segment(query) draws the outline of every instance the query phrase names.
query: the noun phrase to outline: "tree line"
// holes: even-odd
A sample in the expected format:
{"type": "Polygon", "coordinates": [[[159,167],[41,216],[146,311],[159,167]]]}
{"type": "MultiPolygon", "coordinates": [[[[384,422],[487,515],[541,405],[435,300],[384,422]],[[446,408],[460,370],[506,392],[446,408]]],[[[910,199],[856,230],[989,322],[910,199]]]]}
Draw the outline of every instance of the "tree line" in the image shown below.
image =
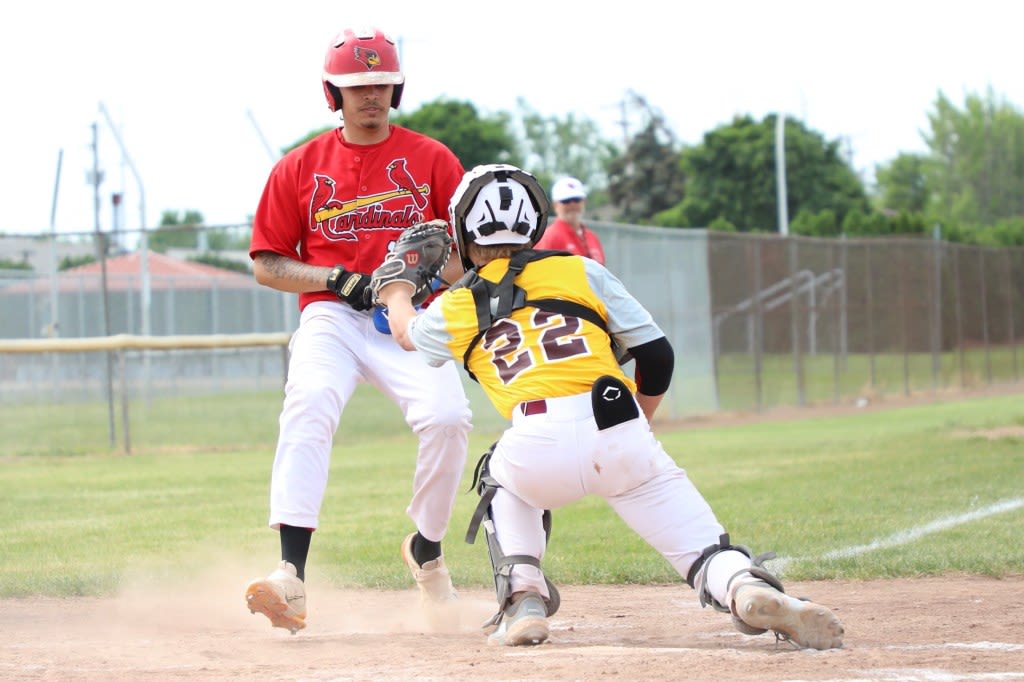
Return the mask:
{"type": "MultiPolygon", "coordinates": [[[[594,121],[574,115],[546,116],[519,100],[517,113],[481,114],[472,103],[440,98],[392,121],[440,139],[453,150],[467,168],[479,163],[508,162],[531,169],[546,186],[565,173],[580,178],[592,191],[587,203],[605,219],[670,228],[699,228],[745,232],[778,231],[775,144],[777,116],[773,113],[759,120],[745,115],[706,133],[700,142],[689,146],[679,143],[662,115],[641,96],[629,93],[643,120],[639,130],[619,145],[605,138],[594,121]]],[[[944,240],[998,246],[1024,245],[1024,112],[992,91],[967,95],[959,107],[940,91],[928,115],[929,129],[922,134],[927,153],[900,152],[875,168],[875,182],[869,186],[844,154],[842,139],[828,139],[798,119],[784,119],[788,228],[791,234],[827,237],[839,236],[930,235],[938,225],[944,240]]]]}
{"type": "MultiPolygon", "coordinates": [[[[520,98],[515,112],[483,113],[471,102],[440,97],[412,111],[395,113],[392,122],[434,137],[450,147],[467,169],[481,163],[508,162],[531,170],[546,187],[563,174],[580,178],[589,189],[588,206],[592,216],[605,220],[680,229],[695,228],[742,232],[778,232],[775,113],[759,119],[744,114],[706,133],[696,145],[681,144],[661,113],[638,93],[629,92],[626,99],[640,124],[621,141],[608,140],[595,121],[572,113],[562,116],[544,115],[520,98]]],[[[896,150],[893,159],[876,167],[872,184],[860,176],[844,153],[842,139],[830,139],[795,117],[783,120],[789,234],[824,237],[848,236],[931,235],[937,226],[947,241],[993,246],[1024,246],[1024,112],[990,89],[984,93],[969,93],[959,106],[940,91],[927,115],[929,129],[921,133],[927,152],[911,153],[896,150]]],[[[203,224],[200,213],[166,211],[150,242],[156,250],[187,239],[182,226],[203,224]]],[[[315,129],[284,149],[284,153],[328,129],[315,129]]]]}

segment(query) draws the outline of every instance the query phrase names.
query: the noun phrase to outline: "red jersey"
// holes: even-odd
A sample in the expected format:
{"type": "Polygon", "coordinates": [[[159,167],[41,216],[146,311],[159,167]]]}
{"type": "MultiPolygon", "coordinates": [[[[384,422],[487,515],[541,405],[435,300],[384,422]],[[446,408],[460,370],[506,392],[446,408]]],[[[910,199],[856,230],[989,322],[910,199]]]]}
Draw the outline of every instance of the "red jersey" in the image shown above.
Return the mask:
{"type": "Polygon", "coordinates": [[[605,258],[602,246],[596,234],[585,227],[581,225],[583,235],[582,239],[576,229],[561,219],[556,219],[546,229],[541,238],[535,246],[536,249],[549,249],[565,251],[575,255],[591,258],[604,266],[605,258]]]}
{"type": "MultiPolygon", "coordinates": [[[[351,272],[371,273],[381,262],[402,231],[413,224],[437,218],[447,219],[449,200],[465,172],[458,158],[438,140],[391,124],[389,138],[375,145],[356,145],[345,142],[340,128],[326,131],[286,154],[273,168],[254,216],[249,256],[265,250],[318,266],[342,265],[351,272]]],[[[299,294],[300,310],[314,300],[339,300],[325,285],[324,291],[299,294]]]]}

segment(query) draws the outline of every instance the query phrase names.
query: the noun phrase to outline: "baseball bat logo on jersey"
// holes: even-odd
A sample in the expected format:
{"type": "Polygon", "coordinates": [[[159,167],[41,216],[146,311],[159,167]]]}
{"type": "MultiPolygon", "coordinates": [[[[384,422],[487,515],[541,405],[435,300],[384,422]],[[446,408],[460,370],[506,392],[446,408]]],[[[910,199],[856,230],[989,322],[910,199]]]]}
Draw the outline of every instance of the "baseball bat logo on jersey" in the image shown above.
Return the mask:
{"type": "Polygon", "coordinates": [[[314,173],[314,187],[310,201],[311,227],[314,231],[319,229],[331,241],[356,241],[354,229],[402,229],[425,220],[423,211],[428,205],[427,197],[431,192],[429,183],[418,184],[409,169],[405,158],[397,158],[386,164],[386,178],[393,186],[385,190],[346,200],[336,197],[337,182],[331,176],[321,173],[314,173]],[[411,198],[412,206],[407,199],[402,206],[392,209],[385,208],[384,203],[403,198],[411,198]]]}
{"type": "Polygon", "coordinates": [[[353,48],[354,57],[356,61],[363,64],[370,70],[377,66],[381,65],[382,61],[378,52],[374,49],[357,46],[353,48]]]}

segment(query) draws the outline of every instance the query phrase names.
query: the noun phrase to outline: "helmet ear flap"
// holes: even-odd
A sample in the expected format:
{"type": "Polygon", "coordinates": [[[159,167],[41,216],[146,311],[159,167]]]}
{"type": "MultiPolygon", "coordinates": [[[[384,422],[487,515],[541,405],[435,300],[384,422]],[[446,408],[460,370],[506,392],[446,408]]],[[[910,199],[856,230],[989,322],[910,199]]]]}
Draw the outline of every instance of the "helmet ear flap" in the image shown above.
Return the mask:
{"type": "Polygon", "coordinates": [[[324,80],[324,88],[329,107],[332,112],[340,111],[342,107],[342,96],[340,88],[324,80]]]}
{"type": "MultiPolygon", "coordinates": [[[[400,84],[394,85],[393,90],[391,101],[391,108],[398,109],[401,100],[404,87],[404,83],[400,84]]],[[[340,108],[340,94],[338,100],[340,108]]]]}

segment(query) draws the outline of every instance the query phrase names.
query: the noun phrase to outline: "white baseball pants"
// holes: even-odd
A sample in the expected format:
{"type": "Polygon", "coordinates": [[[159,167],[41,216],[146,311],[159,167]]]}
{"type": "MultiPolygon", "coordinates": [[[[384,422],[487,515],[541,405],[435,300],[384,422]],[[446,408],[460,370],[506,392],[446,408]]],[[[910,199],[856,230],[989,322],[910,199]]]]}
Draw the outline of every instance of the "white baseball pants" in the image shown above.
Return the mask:
{"type": "Polygon", "coordinates": [[[330,302],[313,302],[302,311],[299,327],[289,343],[290,357],[283,408],[280,417],[280,433],[272,471],[269,524],[276,529],[282,524],[308,528],[318,528],[320,510],[326,488],[333,438],[343,412],[358,383],[370,383],[399,406],[409,426],[419,439],[411,498],[406,512],[424,537],[439,542],[445,535],[466,461],[471,415],[456,365],[452,362],[436,368],[428,365],[419,354],[402,350],[391,336],[376,331],[370,314],[355,311],[346,305],[330,302]]]}
{"type": "MultiPolygon", "coordinates": [[[[503,488],[497,490],[491,505],[496,537],[505,555],[523,554],[543,558],[546,542],[540,519],[543,509],[556,509],[592,494],[604,498],[625,523],[663,555],[683,578],[705,547],[716,543],[724,531],[706,500],[656,440],[644,416],[598,432],[589,393],[544,400],[544,412],[527,415],[517,405],[510,428],[500,438],[490,461],[490,473],[503,488]]],[[[511,592],[530,590],[549,596],[541,570],[529,565],[516,565],[511,572],[511,592]]]]}

